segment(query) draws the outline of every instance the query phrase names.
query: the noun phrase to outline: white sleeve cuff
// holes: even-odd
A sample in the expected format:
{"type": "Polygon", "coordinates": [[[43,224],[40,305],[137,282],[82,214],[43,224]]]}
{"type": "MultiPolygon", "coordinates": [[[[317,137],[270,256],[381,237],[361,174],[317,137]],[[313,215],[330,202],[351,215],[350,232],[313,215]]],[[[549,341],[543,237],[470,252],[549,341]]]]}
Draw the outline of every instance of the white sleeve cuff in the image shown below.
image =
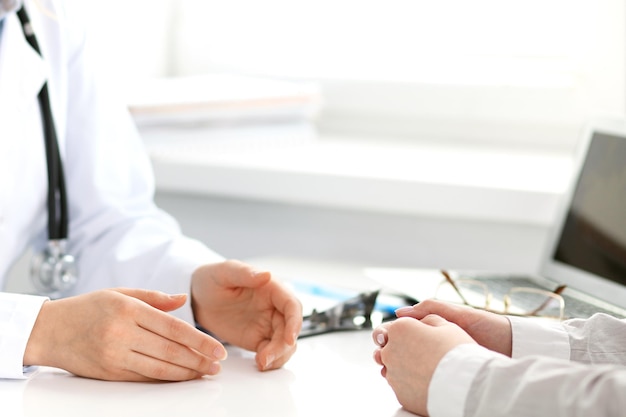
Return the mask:
{"type": "Polygon", "coordinates": [[[427,406],[428,412],[431,417],[462,417],[464,412],[466,400],[474,379],[478,372],[486,362],[496,357],[503,357],[499,353],[491,351],[477,344],[462,344],[449,351],[441,360],[435,371],[429,386],[427,406]]]}
{"type": "Polygon", "coordinates": [[[507,317],[510,321],[512,330],[512,358],[519,358],[534,355],[548,356],[553,358],[570,360],[570,348],[569,337],[567,333],[560,322],[550,320],[519,317],[511,317],[507,317]]]}
{"type": "Polygon", "coordinates": [[[30,370],[23,367],[23,360],[27,343],[36,320],[42,305],[48,298],[44,297],[20,294],[0,293],[0,378],[4,378],[19,379],[26,378],[30,370]]]}

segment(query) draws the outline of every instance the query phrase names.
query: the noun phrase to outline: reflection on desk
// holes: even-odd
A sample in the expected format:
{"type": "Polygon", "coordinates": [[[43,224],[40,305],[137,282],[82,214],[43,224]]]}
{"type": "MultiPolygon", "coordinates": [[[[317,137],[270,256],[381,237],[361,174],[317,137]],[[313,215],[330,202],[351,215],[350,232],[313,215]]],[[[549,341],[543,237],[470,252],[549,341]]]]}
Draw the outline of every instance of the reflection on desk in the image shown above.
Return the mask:
{"type": "Polygon", "coordinates": [[[219,375],[186,382],[163,383],[110,382],[80,378],[54,368],[42,368],[28,380],[0,380],[0,397],[3,417],[59,416],[67,417],[128,416],[193,416],[198,415],[215,417],[230,416],[235,417],[254,416],[283,417],[296,416],[300,417],[345,416],[409,417],[413,414],[403,411],[372,357],[374,347],[369,330],[326,334],[299,340],[298,351],[282,369],[263,373],[256,370],[252,353],[229,346],[229,355],[219,375]]]}

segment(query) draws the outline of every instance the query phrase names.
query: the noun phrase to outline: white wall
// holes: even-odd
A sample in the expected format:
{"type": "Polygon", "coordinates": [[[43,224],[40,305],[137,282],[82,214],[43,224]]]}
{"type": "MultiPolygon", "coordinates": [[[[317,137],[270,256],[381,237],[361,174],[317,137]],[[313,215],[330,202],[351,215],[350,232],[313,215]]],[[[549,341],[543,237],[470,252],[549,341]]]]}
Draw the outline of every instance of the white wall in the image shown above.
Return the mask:
{"type": "Polygon", "coordinates": [[[462,268],[536,272],[539,266],[541,250],[546,242],[547,230],[544,226],[399,215],[389,215],[359,211],[327,209],[296,205],[224,198],[205,197],[162,192],[157,195],[157,204],[178,218],[185,233],[199,239],[226,256],[242,259],[272,256],[288,256],[376,266],[405,266],[462,268]]]}
{"type": "Polygon", "coordinates": [[[90,49],[98,60],[98,65],[113,79],[126,83],[137,78],[167,75],[169,69],[172,65],[171,58],[175,39],[174,34],[176,29],[172,27],[176,9],[176,0],[132,0],[121,3],[116,3],[94,0],[65,0],[66,7],[77,9],[84,18],[84,23],[89,37],[90,49]]]}
{"type": "Polygon", "coordinates": [[[322,84],[326,100],[320,123],[324,130],[395,135],[417,140],[468,140],[481,143],[509,143],[571,150],[576,141],[574,133],[591,117],[621,117],[626,115],[626,4],[621,0],[479,0],[468,2],[461,0],[391,0],[385,3],[369,0],[229,0],[134,0],[123,3],[123,11],[97,0],[69,0],[70,6],[84,8],[99,57],[110,74],[131,85],[136,78],[218,71],[261,73],[273,76],[314,79],[322,84]]]}
{"type": "Polygon", "coordinates": [[[386,133],[414,140],[455,140],[494,144],[504,143],[571,150],[576,141],[574,133],[590,117],[623,117],[626,113],[626,38],[625,34],[626,6],[622,0],[442,0],[436,1],[410,0],[304,0],[297,2],[286,0],[183,0],[178,4],[175,57],[175,73],[186,74],[210,71],[234,71],[316,80],[322,84],[326,104],[319,122],[324,130],[386,133]]]}
{"type": "MultiPolygon", "coordinates": [[[[177,218],[186,234],[203,242],[228,258],[243,259],[274,257],[289,257],[342,264],[373,266],[485,269],[508,272],[538,272],[541,250],[546,243],[548,229],[540,225],[518,224],[403,215],[389,215],[350,210],[341,210],[247,200],[160,192],[157,196],[157,204],[177,218]]],[[[34,288],[27,277],[31,253],[26,253],[9,274],[6,291],[29,292],[34,288]]]]}

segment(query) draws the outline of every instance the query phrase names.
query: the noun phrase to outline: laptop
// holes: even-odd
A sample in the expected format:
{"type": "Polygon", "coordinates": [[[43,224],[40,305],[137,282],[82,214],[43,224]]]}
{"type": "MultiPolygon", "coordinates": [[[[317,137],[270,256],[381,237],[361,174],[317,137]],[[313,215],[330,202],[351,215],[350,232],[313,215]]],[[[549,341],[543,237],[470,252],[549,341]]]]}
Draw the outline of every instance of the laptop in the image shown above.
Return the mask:
{"type": "MultiPolygon", "coordinates": [[[[622,318],[626,317],[626,122],[598,122],[586,127],[577,152],[572,180],[561,202],[543,254],[539,273],[535,275],[512,275],[491,273],[483,271],[449,271],[458,277],[484,281],[496,300],[513,287],[536,287],[552,291],[560,284],[568,286],[562,295],[565,300],[565,318],[586,318],[597,312],[602,312],[622,318]]],[[[365,274],[388,288],[401,292],[419,300],[433,297],[444,277],[439,270],[427,269],[403,269],[367,268],[365,274]]]]}

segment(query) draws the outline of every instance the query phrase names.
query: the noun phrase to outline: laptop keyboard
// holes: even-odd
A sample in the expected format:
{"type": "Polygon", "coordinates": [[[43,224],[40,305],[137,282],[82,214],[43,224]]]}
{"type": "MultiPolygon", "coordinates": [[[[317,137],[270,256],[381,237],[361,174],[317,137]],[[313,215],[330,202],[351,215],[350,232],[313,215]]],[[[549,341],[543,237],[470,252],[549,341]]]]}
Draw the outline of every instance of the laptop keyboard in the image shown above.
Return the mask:
{"type": "MultiPolygon", "coordinates": [[[[609,309],[585,300],[583,300],[570,294],[569,295],[567,290],[561,294],[565,302],[565,318],[587,318],[596,313],[603,313],[622,318],[626,317],[625,315],[616,310],[609,309]]],[[[535,282],[525,277],[517,276],[499,276],[494,278],[484,277],[471,277],[472,279],[479,280],[485,283],[495,300],[503,300],[505,296],[512,287],[528,287],[546,290],[546,288],[539,285],[535,282]]]]}

